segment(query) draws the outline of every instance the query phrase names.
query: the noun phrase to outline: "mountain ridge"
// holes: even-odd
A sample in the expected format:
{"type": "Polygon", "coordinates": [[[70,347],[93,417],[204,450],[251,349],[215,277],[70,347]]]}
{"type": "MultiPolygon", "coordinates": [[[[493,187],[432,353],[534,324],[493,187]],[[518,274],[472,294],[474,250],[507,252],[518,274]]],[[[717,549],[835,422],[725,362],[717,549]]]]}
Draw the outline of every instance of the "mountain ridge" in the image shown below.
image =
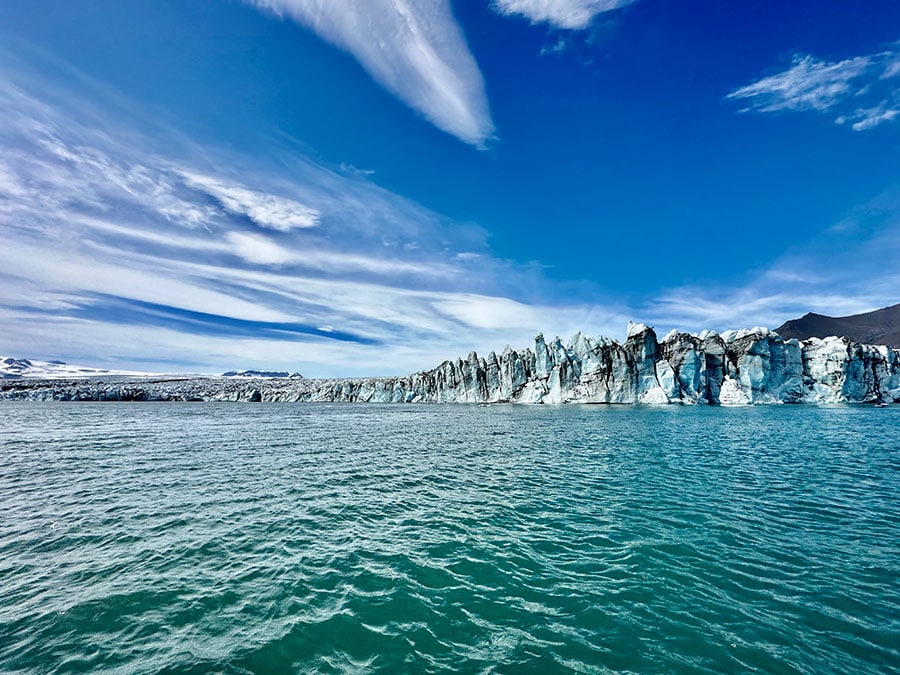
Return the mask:
{"type": "Polygon", "coordinates": [[[900,303],[869,312],[841,317],[834,317],[810,312],[799,318],[789,320],[773,331],[786,339],[806,340],[814,337],[822,339],[833,336],[845,337],[861,344],[885,345],[896,349],[900,347],[900,303]]]}

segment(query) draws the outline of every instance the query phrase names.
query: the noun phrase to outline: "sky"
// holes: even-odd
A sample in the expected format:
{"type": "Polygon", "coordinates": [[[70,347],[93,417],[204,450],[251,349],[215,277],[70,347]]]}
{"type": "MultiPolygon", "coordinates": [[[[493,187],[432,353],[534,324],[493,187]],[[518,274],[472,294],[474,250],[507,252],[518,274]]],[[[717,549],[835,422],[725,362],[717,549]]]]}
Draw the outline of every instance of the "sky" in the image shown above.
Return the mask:
{"type": "Polygon", "coordinates": [[[0,2],[0,354],[154,372],[214,372],[248,368],[298,371],[308,376],[391,375],[429,368],[448,358],[527,346],[537,332],[567,338],[577,331],[623,339],[629,319],[650,324],[660,333],[777,325],[810,311],[844,316],[900,302],[900,4],[893,0],[777,0],[37,0],[0,2]]]}

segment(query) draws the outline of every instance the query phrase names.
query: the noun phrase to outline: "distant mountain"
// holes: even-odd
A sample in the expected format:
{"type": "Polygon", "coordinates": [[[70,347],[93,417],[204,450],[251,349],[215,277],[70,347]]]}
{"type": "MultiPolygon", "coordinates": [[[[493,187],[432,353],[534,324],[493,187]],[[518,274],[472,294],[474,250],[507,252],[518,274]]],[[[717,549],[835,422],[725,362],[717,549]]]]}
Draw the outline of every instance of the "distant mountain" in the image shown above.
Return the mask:
{"type": "MultiPolygon", "coordinates": [[[[132,377],[136,378],[157,377],[163,374],[133,371],[106,369],[70,365],[62,361],[41,361],[33,359],[0,356],[0,380],[31,379],[69,379],[92,378],[107,376],[132,377]]],[[[284,378],[303,379],[299,372],[250,370],[224,372],[221,377],[238,378],[284,378]]]]}
{"type": "Polygon", "coordinates": [[[152,375],[151,373],[133,371],[102,369],[70,365],[61,361],[43,361],[31,359],[0,356],[0,379],[59,379],[110,376],[146,377],[152,375]]]}
{"type": "Polygon", "coordinates": [[[243,370],[239,371],[228,371],[222,374],[222,377],[266,378],[302,378],[303,376],[298,372],[291,373],[287,371],[271,371],[249,370],[243,370]]]}
{"type": "Polygon", "coordinates": [[[788,321],[774,331],[786,339],[796,338],[801,340],[813,337],[824,338],[830,336],[843,336],[863,344],[886,345],[900,349],[900,303],[892,306],[866,313],[844,317],[831,317],[814,313],[808,313],[801,318],[788,321]]]}

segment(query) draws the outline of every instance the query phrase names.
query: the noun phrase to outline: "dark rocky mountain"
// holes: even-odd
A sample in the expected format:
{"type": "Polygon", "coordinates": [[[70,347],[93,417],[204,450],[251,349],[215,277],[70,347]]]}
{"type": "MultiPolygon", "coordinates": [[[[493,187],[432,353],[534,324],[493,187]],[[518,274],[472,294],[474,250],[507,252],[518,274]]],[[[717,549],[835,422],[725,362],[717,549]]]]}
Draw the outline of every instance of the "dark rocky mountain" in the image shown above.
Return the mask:
{"type": "Polygon", "coordinates": [[[843,317],[831,317],[814,313],[808,313],[801,318],[788,321],[774,331],[786,339],[795,338],[801,340],[813,337],[823,338],[831,336],[843,336],[863,344],[886,345],[900,349],[900,303],[892,306],[866,313],[843,317]]]}

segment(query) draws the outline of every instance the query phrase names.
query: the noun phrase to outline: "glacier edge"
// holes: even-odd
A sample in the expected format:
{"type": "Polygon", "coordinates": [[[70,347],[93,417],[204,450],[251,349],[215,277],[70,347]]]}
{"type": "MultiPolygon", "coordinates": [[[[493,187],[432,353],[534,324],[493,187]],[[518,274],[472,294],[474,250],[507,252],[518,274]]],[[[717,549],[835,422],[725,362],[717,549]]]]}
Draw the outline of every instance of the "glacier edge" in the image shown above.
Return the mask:
{"type": "Polygon", "coordinates": [[[475,352],[425,371],[399,377],[328,379],[265,379],[235,382],[229,378],[142,379],[114,382],[43,382],[3,381],[0,397],[65,400],[204,400],[447,403],[509,403],[698,404],[731,405],[795,403],[859,403],[900,402],[900,351],[884,346],[865,345],[840,337],[783,340],[777,333],[761,327],[721,333],[706,331],[697,335],[673,331],[660,340],[651,326],[630,323],[624,344],[606,337],[594,338],[578,332],[566,344],[558,337],[548,341],[539,333],[532,347],[479,356],[475,352]]]}

